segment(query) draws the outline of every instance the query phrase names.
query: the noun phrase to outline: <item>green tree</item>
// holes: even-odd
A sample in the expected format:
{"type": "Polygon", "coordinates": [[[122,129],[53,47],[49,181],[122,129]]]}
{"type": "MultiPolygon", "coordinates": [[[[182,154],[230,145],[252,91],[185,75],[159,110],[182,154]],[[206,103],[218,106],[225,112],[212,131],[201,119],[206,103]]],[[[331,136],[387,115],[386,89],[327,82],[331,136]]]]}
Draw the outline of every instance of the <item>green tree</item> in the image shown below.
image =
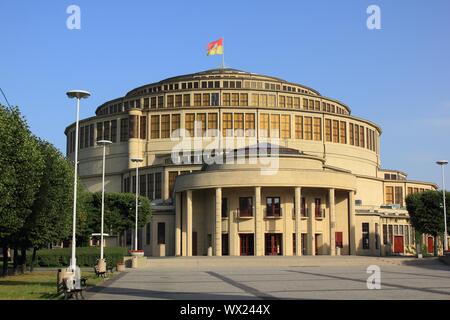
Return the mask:
{"type": "Polygon", "coordinates": [[[21,232],[23,238],[22,243],[22,247],[23,257],[22,264],[26,266],[26,250],[32,247],[33,251],[31,265],[32,272],[36,257],[36,251],[50,243],[60,241],[67,238],[70,234],[72,206],[73,185],[72,181],[73,177],[73,169],[71,165],[55,147],[46,141],[39,140],[39,149],[45,163],[44,172],[41,179],[40,187],[32,207],[32,212],[26,220],[21,232]]]}
{"type": "MultiPolygon", "coordinates": [[[[444,231],[444,219],[442,198],[442,192],[430,190],[419,193],[408,195],[406,199],[406,205],[410,216],[410,220],[415,229],[422,234],[429,234],[435,238],[434,254],[438,255],[438,236],[442,236],[444,231]]],[[[450,218],[447,214],[447,223],[449,226],[450,218]]],[[[448,207],[450,201],[446,201],[448,207]]],[[[448,197],[449,193],[447,191],[446,196],[448,197]]]]}
{"type": "Polygon", "coordinates": [[[8,248],[12,246],[16,254],[15,267],[17,263],[18,242],[17,233],[23,226],[26,220],[31,213],[31,208],[38,190],[44,164],[39,150],[37,141],[32,135],[24,119],[17,108],[8,108],[0,105],[0,216],[0,240],[3,252],[3,275],[6,276],[8,268],[8,248]]]}

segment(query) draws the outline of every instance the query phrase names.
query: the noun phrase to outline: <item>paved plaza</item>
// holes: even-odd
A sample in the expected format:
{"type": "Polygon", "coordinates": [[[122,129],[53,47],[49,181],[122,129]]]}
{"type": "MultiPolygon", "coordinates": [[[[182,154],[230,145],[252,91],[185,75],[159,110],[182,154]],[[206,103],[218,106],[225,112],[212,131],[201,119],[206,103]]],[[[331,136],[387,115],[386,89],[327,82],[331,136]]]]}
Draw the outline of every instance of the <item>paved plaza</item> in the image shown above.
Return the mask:
{"type": "Polygon", "coordinates": [[[147,267],[124,272],[89,293],[87,298],[94,300],[178,299],[198,300],[205,299],[225,299],[229,300],[266,299],[441,299],[446,300],[450,299],[450,267],[443,264],[436,259],[428,259],[356,257],[191,257],[181,258],[149,259],[147,267]],[[381,273],[381,289],[368,289],[367,280],[370,275],[367,271],[369,265],[379,266],[381,273]]]}

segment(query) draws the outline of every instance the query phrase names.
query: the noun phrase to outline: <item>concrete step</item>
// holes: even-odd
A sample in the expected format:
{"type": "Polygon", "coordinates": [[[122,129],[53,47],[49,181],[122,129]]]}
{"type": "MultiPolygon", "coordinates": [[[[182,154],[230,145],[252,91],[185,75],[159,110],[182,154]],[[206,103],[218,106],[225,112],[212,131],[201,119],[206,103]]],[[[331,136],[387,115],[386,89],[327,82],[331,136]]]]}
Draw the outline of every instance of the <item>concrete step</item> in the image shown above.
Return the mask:
{"type": "Polygon", "coordinates": [[[178,268],[181,266],[187,269],[201,269],[213,267],[216,268],[226,268],[231,267],[235,268],[244,267],[265,267],[269,266],[286,267],[308,267],[331,266],[358,266],[379,265],[391,265],[393,264],[402,265],[407,262],[409,264],[417,260],[415,257],[377,257],[355,256],[303,256],[299,257],[293,256],[265,256],[259,257],[251,256],[233,256],[213,257],[198,256],[194,257],[147,257],[146,268],[178,268]]]}

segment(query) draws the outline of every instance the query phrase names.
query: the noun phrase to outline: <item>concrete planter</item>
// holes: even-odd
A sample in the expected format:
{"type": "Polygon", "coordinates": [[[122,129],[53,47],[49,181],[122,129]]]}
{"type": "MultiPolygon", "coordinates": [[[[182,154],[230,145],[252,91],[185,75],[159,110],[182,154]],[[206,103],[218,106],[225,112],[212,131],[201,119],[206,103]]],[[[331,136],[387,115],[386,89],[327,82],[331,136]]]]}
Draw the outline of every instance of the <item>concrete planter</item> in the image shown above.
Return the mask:
{"type": "Polygon", "coordinates": [[[143,257],[144,255],[144,251],[142,250],[129,250],[129,254],[134,257],[134,256],[139,257],[143,257]]]}
{"type": "Polygon", "coordinates": [[[121,272],[125,271],[125,264],[123,263],[117,263],[116,268],[117,272],[121,272]]]}

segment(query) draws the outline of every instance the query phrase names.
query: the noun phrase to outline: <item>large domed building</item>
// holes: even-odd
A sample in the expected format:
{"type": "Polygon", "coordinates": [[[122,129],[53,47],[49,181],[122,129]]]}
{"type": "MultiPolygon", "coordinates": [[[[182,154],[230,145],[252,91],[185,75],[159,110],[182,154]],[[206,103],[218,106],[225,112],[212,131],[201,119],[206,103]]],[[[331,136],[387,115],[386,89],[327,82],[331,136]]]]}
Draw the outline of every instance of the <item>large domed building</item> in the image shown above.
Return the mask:
{"type": "MultiPolygon", "coordinates": [[[[380,159],[380,142],[381,128],[373,122],[353,116],[350,108],[337,100],[323,96],[314,89],[273,77],[225,68],[174,77],[133,89],[124,96],[105,103],[97,108],[95,116],[80,121],[79,146],[79,177],[89,191],[101,191],[102,148],[96,145],[97,140],[109,140],[113,142],[107,149],[106,168],[106,192],[136,192],[135,166],[139,165],[139,193],[153,201],[153,216],[139,233],[138,246],[151,256],[172,255],[190,256],[195,255],[373,255],[406,254],[414,252],[415,238],[405,206],[405,198],[408,194],[437,188],[436,184],[410,180],[403,171],[382,169],[380,159]],[[180,147],[181,141],[191,148],[175,158],[172,151],[180,147]],[[145,159],[139,164],[129,160],[136,157],[145,159]]],[[[73,159],[75,148],[75,123],[66,128],[68,158],[73,159]]],[[[130,245],[132,237],[130,231],[120,236],[120,245],[130,245]]]]}

